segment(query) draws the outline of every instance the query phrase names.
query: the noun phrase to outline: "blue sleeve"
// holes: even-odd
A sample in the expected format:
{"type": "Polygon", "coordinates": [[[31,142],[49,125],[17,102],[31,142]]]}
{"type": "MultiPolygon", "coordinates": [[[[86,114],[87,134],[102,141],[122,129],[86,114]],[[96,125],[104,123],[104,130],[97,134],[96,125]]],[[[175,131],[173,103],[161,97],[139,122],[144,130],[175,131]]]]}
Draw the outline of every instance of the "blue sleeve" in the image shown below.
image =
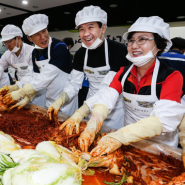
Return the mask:
{"type": "Polygon", "coordinates": [[[68,60],[68,57],[70,57],[69,55],[69,51],[65,45],[62,44],[58,45],[59,46],[53,48],[53,51],[51,51],[51,57],[49,63],[52,64],[61,69],[65,64],[68,60]]]}
{"type": "Polygon", "coordinates": [[[89,83],[88,78],[84,72],[84,79],[82,85],[82,86],[89,87],[89,83]]]}

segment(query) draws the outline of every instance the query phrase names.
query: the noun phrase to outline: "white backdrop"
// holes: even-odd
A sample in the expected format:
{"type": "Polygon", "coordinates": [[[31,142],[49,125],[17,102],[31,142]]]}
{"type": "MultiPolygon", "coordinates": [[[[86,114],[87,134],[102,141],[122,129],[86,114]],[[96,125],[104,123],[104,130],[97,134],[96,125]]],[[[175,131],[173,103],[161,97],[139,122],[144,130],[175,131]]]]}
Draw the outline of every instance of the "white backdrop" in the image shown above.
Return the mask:
{"type": "Polygon", "coordinates": [[[171,27],[170,30],[170,35],[171,39],[175,37],[181,37],[185,39],[185,27],[171,27]]]}

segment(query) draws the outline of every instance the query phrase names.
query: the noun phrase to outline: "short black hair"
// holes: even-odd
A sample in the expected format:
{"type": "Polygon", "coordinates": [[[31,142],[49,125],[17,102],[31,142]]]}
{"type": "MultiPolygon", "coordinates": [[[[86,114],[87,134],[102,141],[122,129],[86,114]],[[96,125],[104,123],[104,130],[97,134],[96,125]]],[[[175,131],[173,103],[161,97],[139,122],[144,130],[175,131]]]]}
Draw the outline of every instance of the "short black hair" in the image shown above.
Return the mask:
{"type": "Polygon", "coordinates": [[[102,23],[101,22],[97,22],[99,26],[100,29],[102,27],[102,23]]]}
{"type": "MultiPolygon", "coordinates": [[[[13,38],[13,39],[17,40],[15,39],[19,36],[17,36],[13,38]]],[[[21,39],[22,42],[23,40],[23,39],[20,35],[21,39]]]]}
{"type": "MultiPolygon", "coordinates": [[[[158,51],[157,56],[160,56],[164,51],[167,45],[168,40],[164,38],[162,38],[159,34],[155,33],[151,33],[154,35],[154,40],[156,44],[156,46],[159,50],[160,49],[162,50],[158,51]]],[[[133,34],[137,32],[130,32],[128,35],[127,40],[128,38],[128,40],[132,38],[133,34]]]]}
{"type": "MultiPolygon", "coordinates": [[[[97,22],[97,23],[100,29],[101,27],[102,29],[102,25],[104,25],[100,22],[97,22]]],[[[78,29],[79,31],[79,26],[78,29]]]]}
{"type": "Polygon", "coordinates": [[[71,49],[74,45],[74,42],[72,38],[71,37],[67,37],[63,39],[63,41],[67,46],[71,45],[71,49]]]}
{"type": "Polygon", "coordinates": [[[176,48],[180,50],[181,50],[185,49],[185,39],[184,39],[180,37],[176,37],[172,39],[171,40],[173,44],[171,48],[170,47],[171,50],[175,48],[176,48]]]}

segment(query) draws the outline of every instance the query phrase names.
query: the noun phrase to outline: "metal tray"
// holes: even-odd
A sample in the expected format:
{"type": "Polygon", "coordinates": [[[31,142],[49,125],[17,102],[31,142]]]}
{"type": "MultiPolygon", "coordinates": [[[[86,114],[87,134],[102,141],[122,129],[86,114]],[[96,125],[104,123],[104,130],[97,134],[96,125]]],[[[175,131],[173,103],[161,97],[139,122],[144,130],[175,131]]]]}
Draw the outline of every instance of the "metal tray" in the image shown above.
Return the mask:
{"type": "Polygon", "coordinates": [[[142,150],[146,151],[150,153],[157,154],[164,153],[166,155],[170,155],[177,159],[182,160],[182,149],[173,147],[171,147],[165,144],[159,143],[153,141],[147,140],[143,140],[130,144],[133,146],[141,150],[142,150]]]}
{"type": "MultiPolygon", "coordinates": [[[[183,149],[171,147],[167,145],[148,140],[143,140],[130,144],[133,146],[141,150],[148,151],[146,152],[157,154],[163,153],[167,155],[170,155],[176,158],[177,159],[181,160],[182,150],[183,149]]],[[[33,112],[38,112],[44,114],[42,115],[47,115],[47,108],[41,107],[33,104],[29,104],[25,107],[28,108],[33,112]]],[[[61,112],[59,112],[58,115],[59,121],[63,121],[67,120],[70,116],[61,112]]]]}
{"type": "MultiPolygon", "coordinates": [[[[49,109],[42,107],[38,106],[30,103],[31,104],[27,104],[25,107],[25,108],[29,108],[32,112],[36,112],[41,113],[46,116],[47,116],[47,110],[49,109]]],[[[70,119],[70,116],[61,112],[58,112],[58,117],[59,121],[64,121],[68,119],[69,117],[70,119]]]]}

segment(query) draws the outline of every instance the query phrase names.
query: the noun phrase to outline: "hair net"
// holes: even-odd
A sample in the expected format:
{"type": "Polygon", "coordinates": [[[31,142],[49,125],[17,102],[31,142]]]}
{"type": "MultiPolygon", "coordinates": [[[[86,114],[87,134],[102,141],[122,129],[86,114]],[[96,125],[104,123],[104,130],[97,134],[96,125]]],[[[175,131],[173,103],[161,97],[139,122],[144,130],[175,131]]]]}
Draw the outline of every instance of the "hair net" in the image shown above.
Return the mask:
{"type": "Polygon", "coordinates": [[[17,36],[19,36],[23,37],[23,34],[20,28],[14,25],[9,24],[7,25],[2,29],[1,34],[2,38],[1,41],[6,41],[11,39],[17,36]]]}
{"type": "Polygon", "coordinates": [[[85,7],[80,11],[76,14],[76,16],[75,21],[76,25],[75,29],[77,29],[79,25],[89,22],[101,22],[103,24],[107,24],[107,13],[99,7],[98,6],[94,6],[90,5],[92,6],[85,7]]]}
{"type": "Polygon", "coordinates": [[[144,32],[148,32],[155,33],[159,34],[162,38],[164,38],[168,40],[167,47],[166,45],[165,51],[168,51],[172,45],[172,43],[170,39],[170,27],[168,23],[165,23],[163,19],[157,16],[153,16],[149,17],[142,17],[138,18],[134,24],[128,29],[128,32],[127,32],[123,35],[123,39],[126,40],[127,40],[128,33],[132,32],[140,32],[138,31],[144,32]]]}
{"type": "Polygon", "coordinates": [[[48,24],[48,16],[47,16],[44,14],[35,14],[25,19],[23,22],[22,28],[24,33],[29,36],[30,36],[46,28],[47,28],[48,24]]]}

